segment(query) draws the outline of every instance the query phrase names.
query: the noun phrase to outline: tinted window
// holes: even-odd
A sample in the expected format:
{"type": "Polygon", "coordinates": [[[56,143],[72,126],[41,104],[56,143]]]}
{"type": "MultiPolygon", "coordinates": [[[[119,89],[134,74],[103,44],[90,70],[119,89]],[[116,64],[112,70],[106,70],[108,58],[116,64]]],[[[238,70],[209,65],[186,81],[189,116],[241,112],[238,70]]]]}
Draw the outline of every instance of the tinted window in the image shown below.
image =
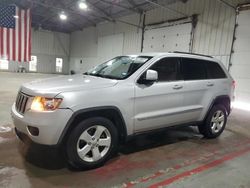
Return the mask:
{"type": "Polygon", "coordinates": [[[206,79],[207,77],[205,68],[205,64],[204,61],[196,59],[188,58],[182,58],[182,75],[185,81],[186,80],[199,80],[206,79]]]}
{"type": "Polygon", "coordinates": [[[225,73],[219,64],[215,62],[208,61],[207,60],[206,65],[208,76],[209,79],[213,79],[226,78],[226,74],[225,73]]]}
{"type": "Polygon", "coordinates": [[[150,69],[154,70],[158,72],[158,81],[162,82],[163,81],[171,81],[178,80],[178,70],[179,58],[163,58],[154,64],[150,69]]]}

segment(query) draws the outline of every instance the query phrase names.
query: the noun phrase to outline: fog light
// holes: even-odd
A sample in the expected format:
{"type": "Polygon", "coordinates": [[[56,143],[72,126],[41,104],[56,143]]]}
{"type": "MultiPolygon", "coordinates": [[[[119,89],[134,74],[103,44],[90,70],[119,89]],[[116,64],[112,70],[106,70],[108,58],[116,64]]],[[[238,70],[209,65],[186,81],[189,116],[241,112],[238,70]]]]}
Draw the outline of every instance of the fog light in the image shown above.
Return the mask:
{"type": "Polygon", "coordinates": [[[39,129],[36,127],[29,126],[27,127],[29,132],[32,136],[38,136],[39,134],[39,129]]]}

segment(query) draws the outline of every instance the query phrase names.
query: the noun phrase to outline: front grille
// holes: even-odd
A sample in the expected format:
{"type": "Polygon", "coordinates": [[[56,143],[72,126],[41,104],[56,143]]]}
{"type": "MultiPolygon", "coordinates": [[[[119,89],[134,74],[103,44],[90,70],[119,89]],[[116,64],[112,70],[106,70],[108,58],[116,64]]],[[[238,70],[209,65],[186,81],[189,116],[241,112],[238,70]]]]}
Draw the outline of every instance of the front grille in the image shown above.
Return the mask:
{"type": "Polygon", "coordinates": [[[19,92],[16,99],[16,109],[20,114],[24,114],[26,107],[29,97],[30,96],[23,94],[25,93],[19,92]]]}

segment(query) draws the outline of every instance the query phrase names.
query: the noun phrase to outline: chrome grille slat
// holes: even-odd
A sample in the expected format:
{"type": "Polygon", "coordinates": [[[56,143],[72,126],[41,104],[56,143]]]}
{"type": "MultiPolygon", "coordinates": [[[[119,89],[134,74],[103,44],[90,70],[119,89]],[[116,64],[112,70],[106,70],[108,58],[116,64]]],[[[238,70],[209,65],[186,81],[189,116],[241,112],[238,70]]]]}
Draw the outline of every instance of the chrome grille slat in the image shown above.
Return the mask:
{"type": "Polygon", "coordinates": [[[21,96],[20,99],[21,97],[20,102],[18,107],[18,111],[21,112],[21,108],[22,104],[24,98],[22,94],[21,96]]]}
{"type": "Polygon", "coordinates": [[[23,99],[21,107],[21,111],[23,111],[24,113],[26,105],[27,97],[23,97],[23,99]]]}
{"type": "Polygon", "coordinates": [[[17,97],[16,104],[16,109],[17,107],[18,105],[19,107],[20,99],[21,96],[19,92],[17,97]]]}
{"type": "Polygon", "coordinates": [[[28,103],[29,96],[21,92],[19,92],[16,100],[16,109],[20,114],[24,114],[24,113],[26,109],[27,101],[28,103]]]}

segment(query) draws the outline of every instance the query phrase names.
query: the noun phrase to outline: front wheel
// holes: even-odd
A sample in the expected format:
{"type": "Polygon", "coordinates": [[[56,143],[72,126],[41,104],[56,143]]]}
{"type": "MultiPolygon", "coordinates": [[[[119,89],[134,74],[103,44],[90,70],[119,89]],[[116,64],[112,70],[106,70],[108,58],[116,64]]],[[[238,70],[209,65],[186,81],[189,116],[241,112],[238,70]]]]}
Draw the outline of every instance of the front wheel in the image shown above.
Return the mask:
{"type": "Polygon", "coordinates": [[[225,106],[217,104],[219,105],[214,105],[210,111],[204,123],[198,126],[199,130],[200,133],[204,135],[204,137],[209,138],[215,138],[219,136],[223,131],[225,128],[227,120],[227,115],[226,111],[225,106]]]}
{"type": "Polygon", "coordinates": [[[98,167],[104,164],[112,155],[116,151],[118,143],[118,134],[116,129],[113,123],[109,120],[105,118],[99,117],[90,118],[85,120],[78,124],[74,130],[71,133],[67,142],[67,146],[66,150],[69,162],[74,168],[86,169],[90,169],[98,167]]]}

